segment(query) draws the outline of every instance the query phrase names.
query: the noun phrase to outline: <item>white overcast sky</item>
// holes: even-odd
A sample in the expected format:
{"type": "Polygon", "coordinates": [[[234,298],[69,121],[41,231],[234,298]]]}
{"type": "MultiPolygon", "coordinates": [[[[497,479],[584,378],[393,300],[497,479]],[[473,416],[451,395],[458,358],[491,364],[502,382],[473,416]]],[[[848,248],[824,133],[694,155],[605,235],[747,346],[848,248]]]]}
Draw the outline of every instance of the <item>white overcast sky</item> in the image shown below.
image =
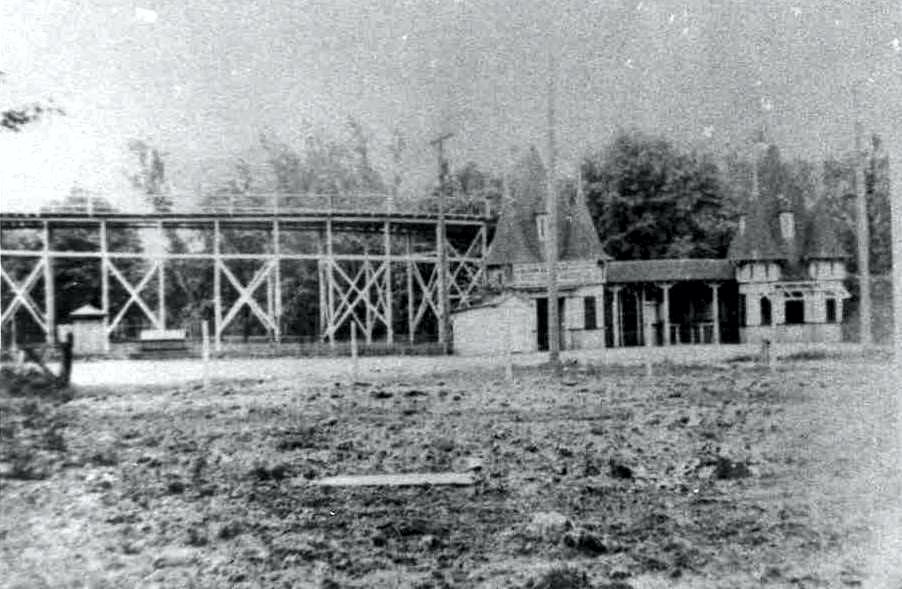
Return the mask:
{"type": "Polygon", "coordinates": [[[348,115],[362,121],[380,148],[396,126],[407,136],[409,152],[404,162],[412,184],[422,183],[435,165],[427,141],[439,131],[455,131],[448,152],[457,165],[470,159],[499,170],[517,149],[536,143],[544,152],[547,56],[552,47],[559,59],[558,134],[561,163],[571,169],[581,153],[603,147],[618,127],[636,127],[717,152],[746,143],[765,112],[771,136],[788,154],[812,157],[845,151],[851,146],[853,88],[858,88],[860,115],[867,129],[902,138],[902,1],[768,0],[741,2],[689,0],[434,1],[176,0],[4,0],[0,5],[0,107],[50,97],[69,112],[16,134],[0,133],[0,196],[4,210],[25,210],[66,194],[73,183],[106,194],[123,207],[132,199],[123,180],[128,138],[143,138],[165,150],[175,188],[187,191],[238,155],[258,158],[257,137],[263,130],[299,146],[305,133],[337,134],[348,115]]]}

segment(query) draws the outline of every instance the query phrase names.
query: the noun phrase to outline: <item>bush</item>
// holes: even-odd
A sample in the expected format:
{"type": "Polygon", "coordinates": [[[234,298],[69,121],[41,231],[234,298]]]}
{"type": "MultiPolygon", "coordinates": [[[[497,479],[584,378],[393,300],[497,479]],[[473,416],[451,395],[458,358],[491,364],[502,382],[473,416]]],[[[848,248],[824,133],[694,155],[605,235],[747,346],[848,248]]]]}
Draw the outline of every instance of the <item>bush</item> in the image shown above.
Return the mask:
{"type": "Polygon", "coordinates": [[[590,585],[586,573],[577,569],[566,566],[558,566],[550,569],[544,573],[536,580],[531,580],[527,583],[526,587],[530,589],[589,589],[590,585]]]}
{"type": "Polygon", "coordinates": [[[65,386],[60,385],[56,378],[40,370],[34,365],[22,365],[20,366],[0,366],[0,395],[7,396],[24,396],[66,401],[71,400],[71,391],[65,386]]]}

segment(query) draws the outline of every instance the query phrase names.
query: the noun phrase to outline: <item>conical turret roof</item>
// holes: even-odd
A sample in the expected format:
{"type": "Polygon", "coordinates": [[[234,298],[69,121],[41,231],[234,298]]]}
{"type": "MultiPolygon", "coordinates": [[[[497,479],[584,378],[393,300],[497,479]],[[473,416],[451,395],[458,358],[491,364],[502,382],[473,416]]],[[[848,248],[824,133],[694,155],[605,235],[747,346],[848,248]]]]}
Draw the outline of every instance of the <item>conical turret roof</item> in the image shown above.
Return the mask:
{"type": "Polygon", "coordinates": [[[839,232],[823,201],[819,201],[814,207],[807,233],[804,258],[809,259],[842,259],[849,256],[839,238],[839,232]]]}
{"type": "Polygon", "coordinates": [[[734,261],[746,261],[785,260],[787,256],[774,237],[771,221],[768,217],[766,207],[761,199],[756,199],[747,216],[744,230],[735,236],[729,247],[728,258],[734,261]]]}
{"type": "MultiPolygon", "coordinates": [[[[531,147],[515,168],[503,204],[495,236],[487,258],[487,264],[491,266],[527,263],[539,263],[546,260],[545,243],[538,238],[537,217],[546,214],[547,175],[536,147],[531,147]]],[[[603,250],[585,201],[579,193],[575,198],[562,197],[558,209],[558,239],[560,260],[602,260],[610,258],[603,250]]]]}

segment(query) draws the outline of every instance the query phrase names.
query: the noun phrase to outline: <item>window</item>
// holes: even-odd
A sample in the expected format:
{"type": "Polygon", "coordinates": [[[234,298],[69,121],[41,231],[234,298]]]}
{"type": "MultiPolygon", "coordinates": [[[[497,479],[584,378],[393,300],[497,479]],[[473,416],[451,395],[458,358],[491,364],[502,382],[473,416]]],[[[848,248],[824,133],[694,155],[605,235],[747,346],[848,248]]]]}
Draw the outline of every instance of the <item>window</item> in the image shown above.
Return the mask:
{"type": "Polygon", "coordinates": [[[589,330],[593,330],[597,329],[596,302],[596,297],[592,296],[587,296],[583,298],[584,310],[584,329],[589,330]]]}
{"type": "Polygon", "coordinates": [[[767,297],[762,297],[760,300],[760,305],[761,325],[771,325],[772,321],[771,302],[767,297]]]}
{"type": "Polygon", "coordinates": [[[826,323],[836,323],[837,318],[836,311],[836,300],[832,298],[826,298],[826,323]]]}
{"type": "Polygon", "coordinates": [[[803,324],[805,321],[804,304],[804,300],[800,299],[785,300],[785,324],[803,324]]]}
{"type": "Polygon", "coordinates": [[[545,242],[548,228],[547,214],[538,214],[536,216],[537,234],[540,241],[545,242]]]}

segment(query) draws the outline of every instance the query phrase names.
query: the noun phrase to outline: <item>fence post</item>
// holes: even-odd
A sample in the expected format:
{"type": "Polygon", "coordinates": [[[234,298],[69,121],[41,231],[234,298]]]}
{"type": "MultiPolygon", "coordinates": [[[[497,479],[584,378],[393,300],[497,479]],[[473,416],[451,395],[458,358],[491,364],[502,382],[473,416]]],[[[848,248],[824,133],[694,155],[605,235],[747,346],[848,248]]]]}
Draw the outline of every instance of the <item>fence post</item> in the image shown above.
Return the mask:
{"type": "Polygon", "coordinates": [[[209,387],[210,381],[210,370],[209,368],[210,358],[209,325],[207,319],[201,322],[202,336],[202,349],[203,371],[203,387],[206,392],[209,387]]]}
{"type": "Polygon", "coordinates": [[[59,384],[64,387],[69,385],[71,378],[71,373],[73,353],[73,335],[71,331],[66,334],[64,343],[61,346],[61,352],[62,356],[61,365],[61,371],[58,380],[59,384]]]}
{"type": "Polygon", "coordinates": [[[352,384],[358,381],[358,358],[357,335],[357,328],[356,321],[351,321],[351,372],[352,384]]]}

